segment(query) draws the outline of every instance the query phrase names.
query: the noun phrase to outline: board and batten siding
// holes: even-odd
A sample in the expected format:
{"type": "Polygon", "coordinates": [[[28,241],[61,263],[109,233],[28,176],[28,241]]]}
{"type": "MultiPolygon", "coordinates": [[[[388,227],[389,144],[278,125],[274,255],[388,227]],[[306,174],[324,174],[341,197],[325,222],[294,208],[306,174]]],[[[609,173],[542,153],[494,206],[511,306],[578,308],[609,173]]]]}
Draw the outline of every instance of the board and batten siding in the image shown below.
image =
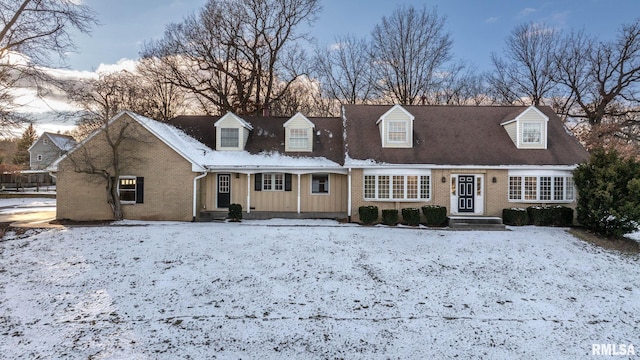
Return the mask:
{"type": "MultiPolygon", "coordinates": [[[[348,183],[346,175],[336,174],[329,174],[329,194],[311,194],[311,187],[312,174],[302,174],[300,178],[300,212],[347,212],[348,183]]],[[[251,211],[280,212],[297,212],[298,178],[296,174],[292,174],[291,191],[255,191],[255,174],[251,174],[249,187],[250,191],[251,211]]],[[[247,175],[231,173],[231,203],[237,203],[242,205],[243,211],[247,212],[247,175]]],[[[217,208],[217,174],[211,173],[205,179],[204,209],[212,210],[223,210],[217,208]]]]}

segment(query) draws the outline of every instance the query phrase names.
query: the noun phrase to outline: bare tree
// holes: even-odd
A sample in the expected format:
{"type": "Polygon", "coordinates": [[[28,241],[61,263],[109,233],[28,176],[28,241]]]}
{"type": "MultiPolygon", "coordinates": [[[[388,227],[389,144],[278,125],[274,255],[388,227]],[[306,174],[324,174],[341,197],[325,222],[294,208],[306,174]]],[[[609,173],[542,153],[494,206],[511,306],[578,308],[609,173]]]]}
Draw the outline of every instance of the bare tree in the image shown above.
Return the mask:
{"type": "Polygon", "coordinates": [[[186,101],[183,89],[177,86],[169,80],[170,73],[163,63],[154,59],[142,59],[136,69],[139,75],[139,83],[142,87],[145,94],[146,103],[141,114],[160,121],[166,121],[186,111],[186,101]]]}
{"type": "Polygon", "coordinates": [[[74,1],[46,0],[3,0],[0,5],[0,129],[6,129],[14,126],[24,120],[15,114],[15,99],[12,92],[19,80],[24,77],[37,78],[39,74],[38,68],[33,65],[50,65],[54,53],[62,60],[67,52],[74,49],[74,44],[71,37],[72,30],[75,29],[87,34],[97,21],[92,11],[86,6],[74,1]]]}
{"type": "Polygon", "coordinates": [[[353,34],[336,38],[335,44],[329,47],[317,47],[314,62],[314,75],[319,79],[324,93],[332,99],[348,104],[366,103],[373,97],[374,83],[371,70],[372,66],[370,46],[368,40],[356,38],[353,34]]]}
{"type": "Polygon", "coordinates": [[[381,95],[401,104],[411,105],[418,102],[421,95],[431,92],[435,89],[438,81],[436,74],[441,66],[447,62],[451,57],[452,40],[450,34],[444,31],[446,17],[440,17],[435,9],[430,11],[425,7],[419,10],[413,7],[400,6],[396,8],[390,17],[383,17],[380,23],[375,26],[372,32],[372,53],[376,84],[381,95]]]}
{"type": "Polygon", "coordinates": [[[638,126],[640,111],[640,19],[632,24],[622,26],[616,39],[610,42],[598,42],[592,37],[586,35],[582,32],[573,32],[565,37],[561,46],[555,57],[556,72],[553,79],[564,88],[567,94],[563,113],[566,117],[585,122],[589,130],[589,136],[584,138],[589,146],[596,146],[608,142],[607,137],[614,136],[638,143],[636,132],[628,130],[638,126]]]}
{"type": "Polygon", "coordinates": [[[474,67],[470,67],[460,60],[451,64],[436,75],[439,79],[437,86],[432,91],[421,96],[421,104],[442,105],[480,105],[489,103],[482,75],[477,75],[474,67]]]}
{"type": "Polygon", "coordinates": [[[142,114],[146,113],[148,96],[137,75],[127,71],[123,70],[119,72],[100,74],[97,79],[88,79],[64,84],[70,101],[80,108],[80,112],[76,114],[78,127],[73,136],[79,140],[103,126],[110,119],[122,111],[127,110],[142,114]]]}
{"type": "Polygon", "coordinates": [[[508,104],[538,105],[544,105],[546,98],[551,97],[556,84],[553,80],[553,59],[559,40],[559,33],[543,24],[527,23],[516,26],[507,38],[503,54],[503,58],[492,52],[491,58],[493,70],[488,79],[493,91],[499,98],[500,102],[508,104]]]}
{"type": "Polygon", "coordinates": [[[304,63],[304,54],[294,44],[305,37],[296,31],[304,21],[312,21],[320,8],[319,0],[209,0],[198,14],[188,17],[181,23],[168,25],[162,39],[145,45],[142,53],[144,57],[153,57],[162,61],[171,72],[171,82],[198,97],[209,114],[230,111],[246,114],[257,113],[287,92],[289,87],[305,71],[299,67],[304,63]]]}

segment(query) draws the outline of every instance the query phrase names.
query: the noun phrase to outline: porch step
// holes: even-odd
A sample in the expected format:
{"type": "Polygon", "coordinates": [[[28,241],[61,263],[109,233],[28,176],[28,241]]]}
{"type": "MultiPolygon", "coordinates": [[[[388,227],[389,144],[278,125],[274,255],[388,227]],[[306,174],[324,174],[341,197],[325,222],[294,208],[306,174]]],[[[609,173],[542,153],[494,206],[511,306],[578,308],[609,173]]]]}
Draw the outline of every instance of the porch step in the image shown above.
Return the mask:
{"type": "Polygon", "coordinates": [[[489,217],[455,216],[449,216],[449,227],[454,230],[496,230],[498,231],[507,229],[506,228],[500,217],[489,217]]]}

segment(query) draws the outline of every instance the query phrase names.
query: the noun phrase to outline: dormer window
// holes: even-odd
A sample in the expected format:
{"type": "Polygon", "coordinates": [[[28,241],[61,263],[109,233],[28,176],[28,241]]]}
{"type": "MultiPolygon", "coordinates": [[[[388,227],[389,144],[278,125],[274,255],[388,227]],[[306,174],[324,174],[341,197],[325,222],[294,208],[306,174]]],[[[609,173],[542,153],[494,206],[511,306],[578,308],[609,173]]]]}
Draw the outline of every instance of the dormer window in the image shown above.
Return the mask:
{"type": "Polygon", "coordinates": [[[230,112],[229,112],[214,123],[216,130],[216,150],[235,151],[244,150],[249,135],[249,131],[253,130],[253,127],[249,123],[230,112]]]}
{"type": "Polygon", "coordinates": [[[501,124],[515,145],[519,149],[547,149],[547,126],[549,118],[542,112],[534,106],[531,106],[525,110],[510,114],[501,124]]]}
{"type": "Polygon", "coordinates": [[[413,128],[413,121],[415,117],[400,105],[395,105],[381,116],[376,123],[379,127],[382,143],[382,147],[389,148],[412,148],[413,128]]]}
{"type": "Polygon", "coordinates": [[[300,113],[298,113],[283,124],[285,131],[285,151],[300,152],[309,152],[313,151],[313,130],[315,126],[310,120],[300,113]]]}
{"type": "Polygon", "coordinates": [[[221,128],[220,143],[221,147],[226,148],[239,148],[239,128],[221,128]]]}

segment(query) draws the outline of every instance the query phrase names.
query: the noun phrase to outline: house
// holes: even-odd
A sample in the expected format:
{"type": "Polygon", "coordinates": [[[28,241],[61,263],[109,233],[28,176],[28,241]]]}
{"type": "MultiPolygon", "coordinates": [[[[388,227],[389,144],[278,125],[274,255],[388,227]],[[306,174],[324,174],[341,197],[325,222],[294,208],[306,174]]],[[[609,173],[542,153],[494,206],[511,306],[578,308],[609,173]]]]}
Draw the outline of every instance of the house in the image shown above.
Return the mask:
{"type": "Polygon", "coordinates": [[[38,187],[42,185],[51,185],[55,184],[55,178],[51,176],[47,169],[52,163],[75,147],[77,143],[73,137],[49,132],[44,132],[28,149],[30,157],[30,169],[21,171],[21,175],[24,177],[23,186],[34,186],[38,187]]]}
{"type": "Polygon", "coordinates": [[[28,149],[30,156],[30,170],[43,170],[47,168],[56,160],[74,148],[77,144],[74,138],[70,136],[47,132],[44,132],[28,149]]]}
{"type": "MultiPolygon", "coordinates": [[[[300,113],[289,118],[275,117],[257,117],[245,118],[229,113],[222,116],[184,116],[162,123],[128,112],[121,113],[109,122],[109,127],[121,128],[125,123],[140,141],[129,145],[130,162],[122,165],[118,185],[126,219],[189,220],[224,217],[230,203],[242,204],[245,218],[288,217],[311,218],[315,217],[344,218],[359,222],[358,207],[365,205],[375,205],[382,209],[443,205],[450,215],[481,216],[501,216],[503,208],[528,206],[536,204],[559,204],[574,207],[576,195],[572,177],[573,168],[588,158],[587,152],[565,128],[556,114],[548,107],[500,106],[449,106],[345,105],[340,118],[308,117],[300,113]]],[[[83,150],[98,154],[107,152],[104,129],[93,135],[52,166],[58,177],[58,219],[88,220],[107,219],[111,217],[104,193],[95,176],[74,171],[73,156],[83,150]]]]}

